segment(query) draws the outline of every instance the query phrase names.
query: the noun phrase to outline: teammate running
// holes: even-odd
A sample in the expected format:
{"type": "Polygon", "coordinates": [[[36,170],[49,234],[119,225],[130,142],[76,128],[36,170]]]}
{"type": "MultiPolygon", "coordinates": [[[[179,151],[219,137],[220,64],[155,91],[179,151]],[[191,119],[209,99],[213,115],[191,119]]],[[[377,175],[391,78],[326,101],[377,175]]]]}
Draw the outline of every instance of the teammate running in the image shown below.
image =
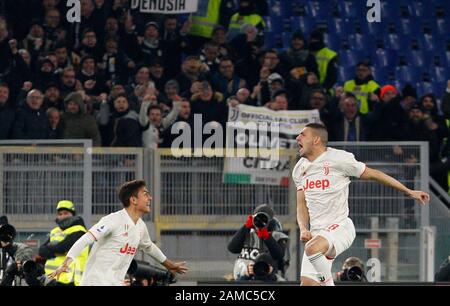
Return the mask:
{"type": "Polygon", "coordinates": [[[94,244],[89,256],[81,281],[81,286],[123,286],[126,273],[135,254],[140,249],[165,266],[170,272],[184,274],[188,270],[184,262],[175,263],[169,260],[151,240],[146,226],[141,217],[146,213],[150,212],[150,203],[152,199],[144,181],[139,180],[127,182],[120,187],[119,198],[125,208],[104,217],[76,242],[69,251],[65,260],[57,270],[50,274],[50,278],[57,278],[61,273],[66,271],[73,259],[77,257],[86,246],[94,244]]]}
{"type": "Polygon", "coordinates": [[[419,201],[422,205],[429,202],[430,197],[426,192],[411,190],[395,179],[377,170],[369,168],[363,163],[357,161],[352,153],[327,147],[328,135],[325,126],[315,123],[307,124],[296,139],[300,149],[300,159],[294,168],[292,175],[297,189],[297,219],[301,233],[300,240],[306,242],[301,269],[301,285],[319,285],[334,286],[331,270],[333,259],[350,247],[356,235],[354,224],[348,216],[349,212],[348,198],[349,192],[350,177],[356,177],[366,180],[373,180],[396,189],[408,196],[419,201]]]}

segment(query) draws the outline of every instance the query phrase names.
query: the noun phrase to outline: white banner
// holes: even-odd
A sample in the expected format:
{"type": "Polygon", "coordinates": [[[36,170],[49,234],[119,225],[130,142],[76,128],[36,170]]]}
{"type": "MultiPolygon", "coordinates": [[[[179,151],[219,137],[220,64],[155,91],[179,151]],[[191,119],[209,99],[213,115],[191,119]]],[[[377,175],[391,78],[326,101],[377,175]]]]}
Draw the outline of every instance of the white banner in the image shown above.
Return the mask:
{"type": "Polygon", "coordinates": [[[198,0],[131,0],[131,9],[139,9],[143,13],[148,13],[171,14],[175,14],[192,13],[197,11],[198,4],[198,0]]]}
{"type": "MultiPolygon", "coordinates": [[[[306,111],[273,111],[264,107],[256,107],[244,105],[238,105],[238,107],[230,108],[226,134],[226,148],[244,148],[249,149],[253,148],[271,150],[297,148],[297,144],[295,139],[303,127],[308,123],[321,122],[318,110],[306,111]]],[[[241,157],[229,157],[225,158],[223,183],[253,184],[257,184],[285,186],[289,184],[290,171],[289,157],[281,156],[275,154],[270,156],[266,153],[253,156],[241,157]]]]}

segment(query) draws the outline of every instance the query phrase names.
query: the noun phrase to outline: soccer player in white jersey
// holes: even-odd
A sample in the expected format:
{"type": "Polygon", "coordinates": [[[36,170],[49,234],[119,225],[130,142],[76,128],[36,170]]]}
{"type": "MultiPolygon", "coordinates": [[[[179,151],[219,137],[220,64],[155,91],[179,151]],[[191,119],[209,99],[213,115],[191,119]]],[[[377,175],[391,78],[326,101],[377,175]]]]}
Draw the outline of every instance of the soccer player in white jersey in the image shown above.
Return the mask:
{"type": "Polygon", "coordinates": [[[306,242],[301,269],[301,285],[319,285],[334,286],[331,270],[333,259],[351,246],[356,235],[352,220],[348,218],[349,210],[348,201],[350,177],[355,177],[367,180],[373,180],[396,189],[408,196],[417,200],[422,204],[429,202],[429,195],[421,191],[411,190],[395,179],[377,170],[367,167],[364,163],[357,161],[352,153],[327,147],[328,135],[326,128],[322,124],[313,123],[307,125],[300,133],[296,139],[300,149],[300,159],[294,168],[292,176],[297,188],[297,220],[300,230],[300,241],[306,242]]]}
{"type": "Polygon", "coordinates": [[[94,244],[88,258],[81,280],[81,285],[88,286],[119,286],[124,285],[125,276],[135,254],[140,249],[165,266],[172,273],[186,273],[187,269],[185,262],[171,262],[151,240],[146,226],[141,217],[150,211],[151,197],[144,181],[136,180],[124,183],[119,190],[119,198],[125,208],[104,217],[76,242],[69,251],[66,258],[60,267],[49,276],[56,279],[60,273],[65,271],[70,264],[86,246],[94,244]]]}

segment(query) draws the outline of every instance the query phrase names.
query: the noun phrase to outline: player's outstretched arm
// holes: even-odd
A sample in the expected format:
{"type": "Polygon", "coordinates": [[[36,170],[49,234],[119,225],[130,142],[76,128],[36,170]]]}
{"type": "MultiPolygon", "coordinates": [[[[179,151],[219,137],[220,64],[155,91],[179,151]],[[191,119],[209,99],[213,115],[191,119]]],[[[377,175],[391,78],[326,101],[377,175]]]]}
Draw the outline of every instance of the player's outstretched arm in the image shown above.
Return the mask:
{"type": "Polygon", "coordinates": [[[309,221],[309,216],[308,209],[307,209],[305,196],[303,190],[298,190],[297,193],[297,220],[300,230],[300,240],[305,242],[310,240],[313,237],[308,229],[309,221]]]}
{"type": "Polygon", "coordinates": [[[408,196],[419,201],[422,204],[426,204],[429,202],[430,198],[429,194],[425,192],[416,190],[412,190],[403,185],[403,184],[394,178],[378,170],[366,167],[366,169],[362,175],[361,174],[361,179],[368,180],[374,180],[379,182],[384,185],[389,186],[402,192],[408,196]]]}

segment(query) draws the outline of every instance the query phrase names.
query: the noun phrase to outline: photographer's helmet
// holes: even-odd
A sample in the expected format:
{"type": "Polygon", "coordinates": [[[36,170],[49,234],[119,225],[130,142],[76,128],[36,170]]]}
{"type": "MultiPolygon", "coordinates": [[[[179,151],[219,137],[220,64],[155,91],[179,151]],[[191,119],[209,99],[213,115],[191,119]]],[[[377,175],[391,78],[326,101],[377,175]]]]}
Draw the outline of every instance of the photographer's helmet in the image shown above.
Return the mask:
{"type": "Polygon", "coordinates": [[[0,226],[0,240],[4,242],[12,242],[16,236],[16,229],[10,224],[4,224],[0,226]]]}

